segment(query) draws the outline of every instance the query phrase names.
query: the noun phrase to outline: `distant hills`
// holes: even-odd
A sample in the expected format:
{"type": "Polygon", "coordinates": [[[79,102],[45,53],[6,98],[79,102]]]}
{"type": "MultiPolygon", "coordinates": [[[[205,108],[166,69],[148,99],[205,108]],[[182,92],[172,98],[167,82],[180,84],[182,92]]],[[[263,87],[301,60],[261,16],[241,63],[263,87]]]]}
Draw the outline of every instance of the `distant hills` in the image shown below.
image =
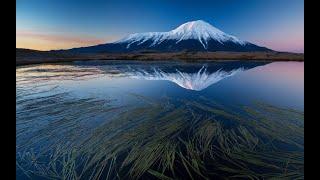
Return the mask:
{"type": "Polygon", "coordinates": [[[177,52],[164,53],[154,52],[141,52],[119,53],[77,53],[66,51],[61,52],[51,51],[41,51],[16,48],[16,65],[20,65],[40,63],[52,63],[67,62],[76,61],[99,60],[141,60],[145,61],[162,60],[178,60],[187,61],[210,60],[243,60],[266,61],[304,61],[304,54],[281,52],[274,52],[276,51],[268,52],[227,52],[223,51],[213,52],[189,52],[185,51],[177,52]]]}

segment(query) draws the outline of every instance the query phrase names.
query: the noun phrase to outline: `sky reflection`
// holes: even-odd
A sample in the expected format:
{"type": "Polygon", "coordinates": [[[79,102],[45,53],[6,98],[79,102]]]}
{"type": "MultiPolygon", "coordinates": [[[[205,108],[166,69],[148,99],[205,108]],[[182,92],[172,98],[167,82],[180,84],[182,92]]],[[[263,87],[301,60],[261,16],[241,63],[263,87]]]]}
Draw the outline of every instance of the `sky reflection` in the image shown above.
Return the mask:
{"type": "Polygon", "coordinates": [[[27,82],[27,86],[35,86],[45,82],[49,82],[56,85],[63,91],[71,91],[74,96],[104,98],[114,99],[118,103],[127,103],[131,102],[130,94],[138,94],[153,98],[170,97],[184,99],[192,99],[200,97],[200,96],[230,104],[249,104],[255,101],[263,101],[271,104],[301,109],[304,108],[304,62],[282,62],[249,64],[236,62],[231,63],[210,63],[206,62],[189,65],[187,64],[178,65],[173,63],[157,63],[146,66],[141,64],[102,64],[94,66],[88,65],[68,65],[66,70],[65,66],[45,65],[39,65],[17,69],[17,84],[23,84],[18,82],[23,80],[27,82]],[[228,73],[227,75],[218,77],[214,74],[219,71],[228,73]],[[207,71],[203,74],[199,71],[202,67],[206,67],[207,71]],[[247,70],[235,73],[232,72],[240,69],[245,69],[247,70]],[[197,75],[198,73],[198,78],[191,79],[197,75]],[[153,70],[158,68],[158,72],[153,70]]]}

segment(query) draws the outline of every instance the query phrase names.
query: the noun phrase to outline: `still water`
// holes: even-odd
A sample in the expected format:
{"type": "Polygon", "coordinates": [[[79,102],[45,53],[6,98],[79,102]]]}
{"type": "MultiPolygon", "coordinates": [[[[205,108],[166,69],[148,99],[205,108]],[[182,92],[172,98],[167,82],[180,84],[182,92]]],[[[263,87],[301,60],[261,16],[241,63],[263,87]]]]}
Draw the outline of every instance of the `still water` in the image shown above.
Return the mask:
{"type": "Polygon", "coordinates": [[[297,179],[304,179],[304,62],[264,62],[226,61],[188,63],[177,61],[170,62],[164,61],[150,62],[128,61],[88,61],[65,64],[24,66],[16,68],[16,159],[17,179],[221,179],[225,178],[248,179],[282,178],[297,179]]]}

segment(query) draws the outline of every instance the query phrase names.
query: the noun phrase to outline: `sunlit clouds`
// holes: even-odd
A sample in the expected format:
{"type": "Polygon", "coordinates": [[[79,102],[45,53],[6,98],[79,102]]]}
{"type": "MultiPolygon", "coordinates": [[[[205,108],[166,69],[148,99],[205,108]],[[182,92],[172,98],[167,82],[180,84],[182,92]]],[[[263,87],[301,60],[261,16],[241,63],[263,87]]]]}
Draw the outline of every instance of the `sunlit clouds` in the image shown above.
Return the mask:
{"type": "Polygon", "coordinates": [[[16,33],[16,47],[19,48],[24,48],[40,50],[66,49],[76,47],[95,45],[113,41],[117,39],[119,37],[108,37],[104,38],[96,37],[85,35],[74,34],[74,35],[70,34],[66,34],[49,32],[37,32],[22,30],[17,30],[16,33]]]}

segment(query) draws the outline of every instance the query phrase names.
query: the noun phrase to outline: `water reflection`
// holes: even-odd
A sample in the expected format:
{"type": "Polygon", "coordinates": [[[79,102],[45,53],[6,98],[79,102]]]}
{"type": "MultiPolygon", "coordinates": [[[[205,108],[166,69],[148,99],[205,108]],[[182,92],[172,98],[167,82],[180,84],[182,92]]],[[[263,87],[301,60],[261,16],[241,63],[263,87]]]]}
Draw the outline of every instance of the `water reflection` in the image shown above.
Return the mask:
{"type": "MultiPolygon", "coordinates": [[[[287,82],[301,80],[302,73],[297,75],[300,79],[292,79],[288,63],[246,62],[178,63],[174,62],[148,63],[116,61],[103,63],[90,62],[67,65],[40,65],[17,68],[16,91],[16,169],[17,179],[144,179],[224,179],[228,178],[259,179],[304,179],[304,111],[274,106],[276,100],[283,102],[286,94],[291,100],[303,95],[299,91],[292,93],[286,88],[274,90],[267,87],[283,86],[287,82]],[[256,102],[249,105],[236,104],[243,101],[260,99],[267,94],[271,94],[270,103],[256,102]],[[230,98],[232,106],[225,101],[230,98]],[[283,79],[283,72],[288,75],[283,79]],[[239,97],[241,101],[235,101],[239,97]]],[[[292,89],[301,85],[299,81],[297,84],[286,84],[292,89]]],[[[294,64],[297,71],[303,69],[303,64],[294,64]]],[[[287,104],[300,104],[293,101],[288,101],[287,104]]]]}
{"type": "Polygon", "coordinates": [[[109,65],[107,68],[105,66],[105,73],[109,76],[113,76],[116,74],[120,74],[125,77],[129,78],[155,81],[158,80],[163,80],[172,82],[178,85],[183,88],[190,90],[200,91],[228,77],[233,76],[237,74],[252,68],[263,65],[268,64],[265,62],[243,63],[235,61],[237,62],[233,62],[207,63],[179,64],[169,63],[145,65],[139,63],[122,66],[118,64],[109,65]]]}
{"type": "Polygon", "coordinates": [[[207,71],[207,69],[204,65],[198,72],[194,73],[189,73],[181,72],[177,69],[175,73],[168,73],[164,72],[160,69],[156,69],[151,73],[145,71],[141,69],[141,70],[131,72],[127,72],[128,76],[128,77],[132,78],[148,80],[165,80],[170,81],[175,83],[181,87],[186,89],[200,91],[217,82],[221,80],[230,76],[232,76],[240,72],[244,71],[244,68],[242,68],[234,69],[228,72],[227,71],[219,70],[215,72],[210,74],[207,71]]]}

